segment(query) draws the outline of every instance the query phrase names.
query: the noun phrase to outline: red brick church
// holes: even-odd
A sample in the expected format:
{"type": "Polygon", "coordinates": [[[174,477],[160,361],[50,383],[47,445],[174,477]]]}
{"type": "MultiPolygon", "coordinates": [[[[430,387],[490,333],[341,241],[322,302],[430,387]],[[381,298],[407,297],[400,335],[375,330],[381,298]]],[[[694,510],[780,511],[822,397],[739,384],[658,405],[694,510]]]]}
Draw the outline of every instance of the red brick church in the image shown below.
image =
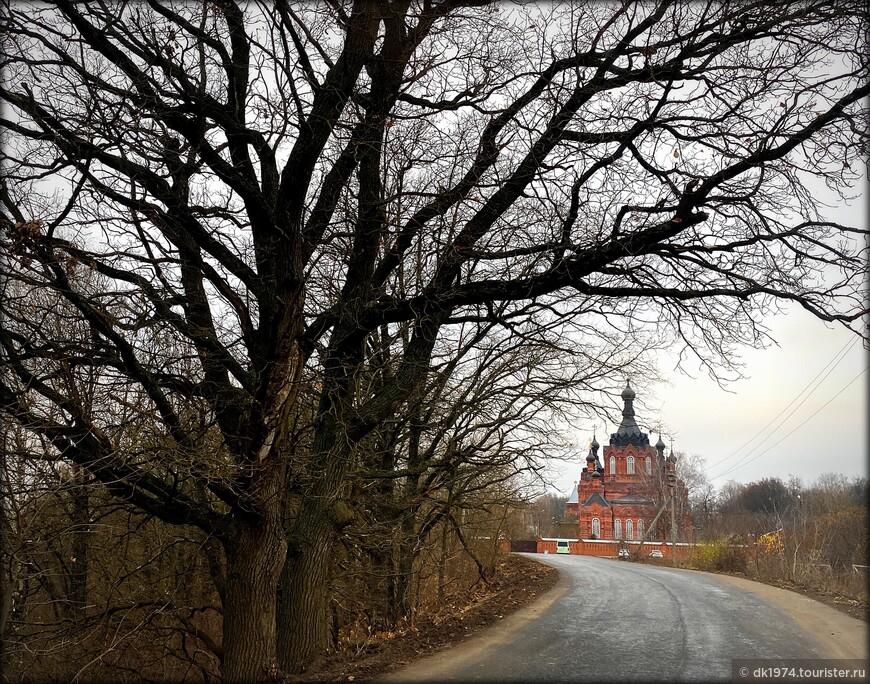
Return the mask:
{"type": "Polygon", "coordinates": [[[659,517],[654,529],[649,529],[669,492],[669,483],[674,487],[677,540],[684,542],[688,540],[691,529],[687,490],[683,481],[676,478],[675,470],[676,458],[673,453],[665,457],[665,446],[660,435],[655,447],[650,446],[648,434],[641,431],[636,421],[633,404],[636,394],[628,382],[621,395],[624,402],[622,422],[615,433],[611,434],[609,445],[604,447],[602,461],[598,455],[599,444],[594,436],[586,460],[586,466],[566,505],[566,516],[577,520],[580,539],[624,540],[628,541],[644,539],[672,541],[670,505],[659,517]]]}

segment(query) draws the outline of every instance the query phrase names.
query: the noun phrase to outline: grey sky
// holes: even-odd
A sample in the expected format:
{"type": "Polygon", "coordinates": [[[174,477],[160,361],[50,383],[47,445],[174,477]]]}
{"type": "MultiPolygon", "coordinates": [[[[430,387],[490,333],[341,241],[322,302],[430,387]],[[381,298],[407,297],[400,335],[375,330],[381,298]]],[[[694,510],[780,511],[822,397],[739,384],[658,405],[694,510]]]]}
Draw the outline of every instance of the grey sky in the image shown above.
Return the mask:
{"type": "Polygon", "coordinates": [[[771,476],[787,477],[790,473],[810,482],[825,472],[837,472],[850,476],[867,475],[867,352],[855,336],[839,329],[829,327],[796,309],[770,323],[781,346],[764,350],[748,349],[743,354],[747,379],[733,383],[725,392],[703,374],[695,379],[675,375],[670,385],[661,385],[653,402],[660,404],[663,420],[675,433],[675,450],[703,455],[708,477],[718,488],[730,479],[745,482],[771,476]]]}
{"type": "MultiPolygon", "coordinates": [[[[638,391],[637,418],[646,430],[660,422],[672,432],[663,438],[678,452],[702,455],[708,479],[718,488],[729,480],[748,482],[774,476],[784,479],[794,474],[808,484],[824,472],[837,472],[849,477],[868,476],[868,352],[854,334],[826,325],[798,309],[770,321],[771,329],[780,346],[766,349],[746,349],[742,354],[746,378],[721,388],[700,370],[691,377],[671,372],[669,381],[638,391]]],[[[560,491],[570,490],[583,464],[579,461],[558,466],[561,474],[555,484],[560,491]]],[[[591,436],[589,423],[573,436],[581,452],[591,436]]],[[[616,429],[616,424],[597,427],[599,441],[606,445],[609,434],[616,429]]]]}

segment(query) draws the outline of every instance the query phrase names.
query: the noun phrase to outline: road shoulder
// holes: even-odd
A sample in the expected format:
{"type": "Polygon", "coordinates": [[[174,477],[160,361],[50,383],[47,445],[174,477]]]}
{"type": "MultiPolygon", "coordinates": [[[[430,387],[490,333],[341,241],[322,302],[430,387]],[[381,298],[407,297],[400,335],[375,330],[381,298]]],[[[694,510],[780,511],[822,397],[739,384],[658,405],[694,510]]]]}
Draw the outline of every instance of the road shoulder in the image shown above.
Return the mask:
{"type": "Polygon", "coordinates": [[[829,652],[831,658],[858,659],[868,659],[868,624],[827,605],[798,593],[751,580],[722,574],[706,573],[725,583],[743,590],[752,592],[791,618],[807,631],[816,635],[821,646],[829,652]]]}
{"type": "MultiPolygon", "coordinates": [[[[413,667],[404,668],[378,678],[377,682],[435,682],[444,680],[445,673],[453,671],[464,663],[472,663],[479,659],[482,654],[513,640],[514,636],[531,622],[538,619],[549,607],[572,588],[570,577],[559,572],[559,578],[554,587],[528,605],[505,617],[497,623],[497,629],[487,629],[440,652],[421,658],[413,663],[413,667]]],[[[542,561],[530,555],[522,554],[536,562],[542,561]]]]}

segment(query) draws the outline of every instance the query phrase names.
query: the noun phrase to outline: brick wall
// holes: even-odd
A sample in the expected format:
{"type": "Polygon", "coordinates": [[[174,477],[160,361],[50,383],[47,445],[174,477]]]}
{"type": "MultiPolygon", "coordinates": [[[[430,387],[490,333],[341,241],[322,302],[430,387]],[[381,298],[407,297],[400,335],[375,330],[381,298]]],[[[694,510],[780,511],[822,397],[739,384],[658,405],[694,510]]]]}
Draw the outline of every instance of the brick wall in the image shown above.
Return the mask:
{"type": "MultiPolygon", "coordinates": [[[[618,551],[620,547],[626,548],[631,554],[635,554],[641,545],[639,541],[630,542],[626,541],[581,539],[569,541],[570,555],[583,555],[605,557],[618,557],[618,551]]],[[[648,557],[651,550],[656,549],[661,550],[664,558],[672,558],[675,550],[678,559],[683,560],[688,559],[691,553],[692,544],[678,543],[675,546],[667,542],[645,542],[641,553],[644,557],[648,557]]],[[[556,539],[537,539],[537,553],[556,554],[556,539]]]]}

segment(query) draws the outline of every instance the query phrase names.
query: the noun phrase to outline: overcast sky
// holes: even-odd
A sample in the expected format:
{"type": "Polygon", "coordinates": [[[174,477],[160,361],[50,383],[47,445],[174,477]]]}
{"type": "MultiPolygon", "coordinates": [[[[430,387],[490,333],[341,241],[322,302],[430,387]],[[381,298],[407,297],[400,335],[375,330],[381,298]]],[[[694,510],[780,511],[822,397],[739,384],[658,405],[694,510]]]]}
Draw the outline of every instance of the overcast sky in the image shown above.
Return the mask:
{"type": "MultiPolygon", "coordinates": [[[[668,382],[638,391],[636,406],[637,420],[647,430],[661,421],[672,432],[674,451],[703,456],[707,478],[718,488],[728,481],[749,482],[773,476],[785,479],[794,474],[808,484],[825,472],[841,473],[849,477],[868,476],[868,391],[870,355],[858,337],[839,326],[824,323],[795,305],[787,314],[765,321],[779,345],[763,349],[745,348],[741,354],[745,378],[722,389],[700,369],[690,377],[672,371],[673,362],[663,357],[660,370],[668,382]]],[[[822,187],[816,190],[817,196],[836,206],[825,212],[828,218],[866,230],[870,213],[865,181],[863,195],[850,202],[835,201],[822,187]]],[[[591,422],[570,436],[581,446],[577,464],[560,464],[554,468],[554,486],[566,494],[579,477],[593,429],[591,422]]],[[[598,441],[605,446],[617,425],[598,426],[598,441]]]]}
{"type": "MultiPolygon", "coordinates": [[[[672,431],[663,438],[668,445],[672,436],[675,451],[702,455],[708,479],[718,488],[729,480],[748,482],[775,475],[785,481],[791,473],[809,484],[824,472],[841,473],[849,477],[868,476],[868,352],[856,336],[829,326],[796,308],[788,315],[775,318],[769,323],[780,346],[764,350],[748,349],[743,352],[746,379],[734,382],[724,390],[700,371],[692,378],[672,373],[669,381],[638,392],[636,409],[638,421],[647,430],[659,420],[672,431]]],[[[567,491],[578,478],[590,434],[571,435],[581,446],[578,464],[560,464],[556,488],[567,491]]],[[[617,425],[608,425],[604,431],[598,427],[598,439],[604,446],[617,425]]]]}
{"type": "Polygon", "coordinates": [[[730,479],[745,483],[765,477],[796,475],[808,483],[827,471],[853,476],[867,475],[867,353],[858,337],[825,325],[796,307],[789,315],[772,320],[773,333],[781,346],[762,350],[749,349],[744,354],[747,379],[735,382],[725,392],[703,374],[694,379],[676,375],[669,385],[660,385],[653,403],[659,403],[662,419],[675,433],[674,446],[676,451],[703,455],[708,477],[718,488],[730,479]]]}

